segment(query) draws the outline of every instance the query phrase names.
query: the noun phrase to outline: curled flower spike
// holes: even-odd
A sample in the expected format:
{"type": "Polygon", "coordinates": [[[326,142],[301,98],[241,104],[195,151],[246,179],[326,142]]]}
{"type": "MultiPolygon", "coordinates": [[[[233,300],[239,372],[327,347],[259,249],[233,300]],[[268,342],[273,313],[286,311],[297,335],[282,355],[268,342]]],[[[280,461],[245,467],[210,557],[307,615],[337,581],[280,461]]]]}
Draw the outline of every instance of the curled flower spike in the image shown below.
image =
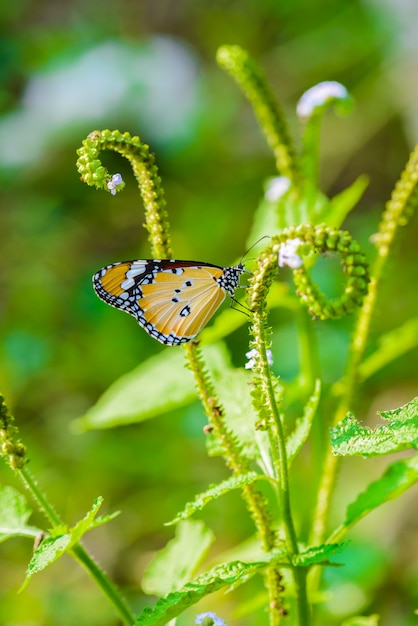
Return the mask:
{"type": "MultiPolygon", "coordinates": [[[[257,349],[253,347],[253,349],[246,353],[246,357],[249,359],[245,365],[245,369],[253,369],[256,363],[256,358],[259,354],[257,349]]],[[[266,354],[268,365],[273,365],[272,351],[270,349],[266,349],[266,354]]]]}
{"type": "MultiPolygon", "coordinates": [[[[258,267],[254,270],[249,290],[250,307],[253,311],[259,308],[265,300],[276,269],[278,256],[283,245],[287,246],[289,241],[300,240],[305,248],[313,252],[323,254],[330,252],[339,256],[341,261],[342,270],[346,278],[342,294],[339,298],[330,299],[323,293],[312,279],[308,270],[302,265],[293,269],[293,277],[297,294],[303,303],[314,317],[320,319],[338,318],[351,313],[361,305],[368,288],[369,279],[367,262],[357,242],[353,240],[348,232],[336,229],[325,225],[311,226],[306,224],[286,229],[282,233],[271,238],[271,243],[263,252],[257,261],[258,267]]],[[[294,263],[298,260],[293,258],[294,263]]]]}
{"type": "Polygon", "coordinates": [[[288,267],[292,269],[296,269],[302,266],[303,263],[301,258],[296,252],[301,244],[304,244],[300,238],[294,238],[296,239],[291,239],[286,242],[281,244],[279,248],[278,257],[278,263],[279,267],[288,267]]]}
{"type": "Polygon", "coordinates": [[[212,611],[203,613],[197,615],[195,619],[195,624],[202,624],[205,626],[226,626],[226,623],[212,611]]]}
{"type": "Polygon", "coordinates": [[[265,192],[265,198],[267,201],[274,202],[278,201],[289,189],[291,185],[290,179],[284,176],[279,176],[271,179],[269,183],[265,192]]]}
{"type": "Polygon", "coordinates": [[[94,131],[89,134],[77,151],[78,156],[77,167],[82,181],[91,186],[108,191],[113,195],[125,185],[120,174],[111,176],[108,171],[102,164],[100,159],[102,150],[112,150],[127,158],[130,163],[141,193],[145,209],[145,226],[149,234],[149,238],[152,248],[152,257],[166,259],[171,258],[171,250],[168,219],[165,204],[164,193],[154,156],[148,145],[144,144],[138,136],[131,136],[128,132],[122,133],[117,129],[112,131],[110,130],[94,131]]]}
{"type": "Polygon", "coordinates": [[[308,120],[318,109],[331,102],[337,101],[348,102],[349,100],[349,95],[347,89],[341,84],[335,81],[324,81],[307,90],[301,97],[297,105],[297,114],[300,119],[304,120],[308,120]]]}
{"type": "Polygon", "coordinates": [[[114,174],[107,183],[107,187],[111,193],[112,195],[116,195],[117,191],[123,189],[124,185],[124,182],[122,177],[120,173],[114,174]]]}

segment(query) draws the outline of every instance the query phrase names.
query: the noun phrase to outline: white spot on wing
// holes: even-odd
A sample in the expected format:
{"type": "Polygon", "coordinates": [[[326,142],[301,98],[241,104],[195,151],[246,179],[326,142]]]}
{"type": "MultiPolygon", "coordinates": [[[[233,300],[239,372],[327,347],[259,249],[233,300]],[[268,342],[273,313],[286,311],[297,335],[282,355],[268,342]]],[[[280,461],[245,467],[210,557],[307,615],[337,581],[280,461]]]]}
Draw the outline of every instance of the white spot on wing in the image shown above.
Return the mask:
{"type": "Polygon", "coordinates": [[[145,270],[145,264],[133,264],[131,268],[126,272],[126,276],[129,280],[129,278],[134,278],[139,275],[143,274],[145,270]]]}
{"type": "MultiPolygon", "coordinates": [[[[121,283],[121,287],[124,291],[125,290],[129,289],[135,285],[135,282],[133,278],[132,277],[128,277],[126,280],[121,283]]],[[[128,271],[127,276],[129,273],[128,271]]]]}

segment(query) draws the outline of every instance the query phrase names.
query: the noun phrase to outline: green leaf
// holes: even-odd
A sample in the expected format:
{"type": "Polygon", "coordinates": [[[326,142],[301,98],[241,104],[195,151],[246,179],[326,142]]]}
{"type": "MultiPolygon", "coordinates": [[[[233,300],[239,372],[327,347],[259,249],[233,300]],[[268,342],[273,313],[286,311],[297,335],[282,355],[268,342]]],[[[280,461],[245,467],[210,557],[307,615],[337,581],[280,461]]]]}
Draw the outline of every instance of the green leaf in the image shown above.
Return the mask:
{"type": "Polygon", "coordinates": [[[283,177],[268,178],[264,185],[265,194],[260,201],[254,215],[253,224],[247,240],[247,246],[250,247],[263,236],[274,234],[285,228],[287,220],[282,217],[279,220],[279,214],[281,216],[293,213],[292,202],[293,204],[292,196],[285,190],[282,195],[276,199],[268,200],[268,191],[274,183],[280,180],[283,184],[283,191],[286,187],[286,184],[290,184],[290,180],[283,177]]]}
{"type": "Polygon", "coordinates": [[[189,607],[195,604],[207,595],[233,584],[239,580],[250,577],[256,569],[264,568],[267,564],[263,562],[247,564],[239,561],[236,561],[231,563],[219,565],[187,584],[178,591],[173,593],[168,594],[165,598],[158,600],[154,607],[145,607],[138,617],[135,626],[164,626],[173,619],[182,613],[189,607]]]}
{"type": "Polygon", "coordinates": [[[26,586],[33,575],[41,571],[54,562],[68,550],[71,542],[71,535],[69,533],[56,537],[48,537],[44,538],[37,550],[34,553],[28,565],[25,580],[21,588],[22,591],[26,586]]]}
{"type": "Polygon", "coordinates": [[[373,510],[388,501],[396,498],[409,488],[418,482],[418,453],[410,458],[396,462],[388,466],[382,477],[370,483],[366,490],[359,495],[354,502],[347,507],[346,513],[346,517],[343,523],[332,535],[330,541],[334,537],[340,537],[351,527],[373,510]]]}
{"type": "Polygon", "coordinates": [[[33,555],[30,561],[27,569],[25,581],[21,589],[27,585],[32,575],[41,571],[53,563],[65,553],[69,551],[82,537],[86,532],[114,518],[118,513],[113,514],[95,519],[103,501],[101,497],[95,500],[91,510],[87,513],[85,517],[76,524],[72,530],[66,527],[54,528],[51,532],[51,536],[45,538],[33,555]]]}
{"type": "Polygon", "coordinates": [[[82,537],[86,532],[112,520],[119,515],[119,512],[112,513],[105,516],[101,516],[95,519],[98,512],[103,502],[103,497],[98,497],[94,502],[92,507],[85,517],[76,524],[71,531],[71,545],[73,545],[81,540],[82,537]]]}
{"type": "Polygon", "coordinates": [[[26,523],[32,513],[32,511],[24,495],[23,495],[10,486],[0,487],[0,543],[10,538],[21,536],[35,538],[41,530],[26,523]]]}
{"type": "MultiPolygon", "coordinates": [[[[142,421],[159,415],[163,413],[190,404],[196,397],[196,393],[192,374],[185,366],[185,359],[183,350],[176,348],[172,349],[167,348],[156,356],[152,357],[130,372],[120,378],[108,388],[93,407],[81,418],[75,421],[75,427],[81,430],[86,430],[102,428],[109,428],[142,421]]],[[[209,367],[214,367],[230,359],[223,344],[220,343],[202,348],[209,367]]]]}
{"type": "Polygon", "coordinates": [[[418,316],[409,320],[404,324],[381,337],[378,349],[362,362],[359,368],[360,377],[364,381],[392,361],[414,348],[418,345],[418,316]]]}
{"type": "Polygon", "coordinates": [[[415,428],[418,424],[418,396],[408,403],[394,410],[382,411],[379,412],[383,419],[390,420],[392,424],[402,423],[406,424],[408,423],[413,425],[411,431],[415,433],[415,428]]]}
{"type": "Polygon", "coordinates": [[[350,186],[335,196],[330,200],[329,205],[326,209],[323,214],[318,217],[319,221],[338,228],[342,224],[349,213],[357,204],[363,195],[368,185],[369,181],[367,176],[362,175],[357,178],[350,186]]]}
{"type": "MultiPolygon", "coordinates": [[[[210,368],[218,398],[225,411],[225,418],[227,425],[239,441],[244,455],[249,459],[253,460],[259,458],[259,452],[254,433],[257,416],[252,404],[250,381],[252,375],[244,369],[233,369],[225,364],[222,368],[210,368]]],[[[214,435],[209,435],[206,439],[208,451],[211,456],[222,454],[222,448],[214,435]]]]}
{"type": "Polygon", "coordinates": [[[344,456],[361,455],[365,457],[377,456],[412,448],[418,448],[418,397],[407,404],[393,411],[388,411],[379,413],[388,423],[373,429],[361,425],[350,412],[335,428],[330,428],[331,443],[334,454],[344,456]]]}
{"type": "Polygon", "coordinates": [[[293,565],[307,567],[314,565],[335,565],[334,563],[330,563],[329,559],[339,553],[347,547],[348,542],[342,543],[327,543],[319,546],[311,547],[299,552],[299,554],[293,557],[293,565]]]}
{"type": "Polygon", "coordinates": [[[342,622],[341,626],[378,626],[380,619],[379,614],[373,614],[369,616],[359,616],[351,617],[346,620],[342,622]]]}
{"type": "Polygon", "coordinates": [[[287,438],[286,443],[286,449],[288,462],[289,466],[307,439],[315,416],[320,397],[321,387],[321,383],[318,378],[315,383],[315,388],[304,409],[303,416],[297,420],[294,429],[287,438]]]}
{"type": "Polygon", "coordinates": [[[178,524],[175,538],[168,543],[165,548],[159,551],[146,569],[142,582],[142,588],[147,594],[166,595],[181,587],[190,580],[207,553],[214,540],[214,534],[210,529],[206,528],[203,522],[188,520],[178,524]]]}
{"type": "Polygon", "coordinates": [[[260,476],[255,472],[251,472],[240,476],[233,476],[225,480],[218,484],[211,485],[206,491],[197,495],[194,500],[186,504],[184,509],[180,512],[169,522],[165,525],[171,525],[190,517],[196,512],[201,510],[209,503],[227,493],[235,489],[238,489],[255,481],[260,476]]]}
{"type": "MultiPolygon", "coordinates": [[[[236,587],[250,579],[256,572],[261,572],[271,564],[279,564],[285,567],[290,567],[285,548],[277,550],[266,556],[266,560],[249,563],[237,561],[219,565],[187,584],[178,591],[169,594],[164,598],[158,600],[154,607],[147,607],[141,612],[134,626],[164,626],[183,612],[189,607],[198,602],[207,595],[226,587],[236,587]]],[[[325,545],[309,549],[304,553],[299,554],[296,566],[307,566],[320,563],[329,565],[328,558],[342,550],[345,544],[335,544],[333,545],[325,545]]]]}

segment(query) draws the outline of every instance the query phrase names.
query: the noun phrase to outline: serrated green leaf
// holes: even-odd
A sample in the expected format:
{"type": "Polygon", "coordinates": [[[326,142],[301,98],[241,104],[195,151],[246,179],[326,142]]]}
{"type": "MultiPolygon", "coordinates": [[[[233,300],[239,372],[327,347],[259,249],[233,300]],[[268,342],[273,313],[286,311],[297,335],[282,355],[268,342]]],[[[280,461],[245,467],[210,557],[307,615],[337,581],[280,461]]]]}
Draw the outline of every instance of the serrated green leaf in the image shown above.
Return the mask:
{"type": "MultiPolygon", "coordinates": [[[[214,568],[187,584],[181,590],[169,594],[164,598],[158,600],[154,607],[147,607],[141,612],[134,626],[164,626],[171,620],[175,618],[192,605],[198,602],[207,595],[226,587],[235,587],[247,581],[255,574],[262,571],[273,564],[279,564],[284,567],[290,567],[285,548],[273,551],[265,560],[248,563],[237,561],[215,566],[214,568]]],[[[329,564],[328,559],[335,554],[342,550],[345,544],[328,544],[306,550],[298,556],[297,566],[309,566],[315,564],[329,564]]]]}
{"type": "MultiPolygon", "coordinates": [[[[81,418],[74,422],[75,428],[82,430],[109,428],[142,421],[155,417],[167,411],[187,405],[196,399],[196,394],[192,372],[185,368],[186,361],[182,349],[167,349],[156,356],[152,357],[130,372],[120,378],[108,388],[93,407],[81,418]]],[[[213,367],[230,360],[223,344],[220,343],[202,348],[209,367],[213,367]]]]}
{"type": "Polygon", "coordinates": [[[366,490],[359,495],[354,502],[347,507],[345,519],[343,523],[332,535],[330,540],[335,537],[340,537],[350,528],[369,513],[381,505],[388,501],[396,498],[409,488],[418,482],[418,453],[410,458],[396,462],[388,466],[382,477],[370,483],[366,490]]]}
{"type": "Polygon", "coordinates": [[[70,531],[67,527],[56,528],[51,531],[51,536],[45,538],[34,553],[30,561],[27,569],[25,581],[21,589],[27,585],[32,575],[41,571],[53,563],[65,553],[69,551],[82,537],[86,532],[114,518],[118,513],[96,519],[95,518],[104,499],[100,497],[95,500],[91,509],[82,520],[80,520],[70,531]],[[59,536],[57,532],[63,532],[59,536]]]}
{"type": "Polygon", "coordinates": [[[28,565],[25,581],[21,588],[21,590],[27,585],[32,575],[41,571],[54,562],[67,551],[71,543],[71,536],[70,533],[56,537],[45,537],[38,548],[34,553],[28,565]]]}
{"type": "Polygon", "coordinates": [[[300,551],[293,559],[293,564],[296,566],[308,567],[314,565],[330,565],[329,559],[339,553],[347,547],[348,542],[342,543],[328,543],[313,547],[310,547],[303,551],[300,551]]]}
{"type": "Polygon", "coordinates": [[[373,614],[369,616],[357,616],[349,618],[343,622],[342,622],[341,626],[378,626],[380,619],[379,614],[373,614]]]}
{"type": "Polygon", "coordinates": [[[166,595],[181,587],[192,578],[214,540],[214,533],[206,527],[202,521],[187,520],[178,524],[175,538],[156,554],[154,558],[145,571],[142,581],[142,588],[147,594],[166,595]]]}
{"type": "Polygon", "coordinates": [[[389,422],[374,429],[361,425],[350,412],[335,428],[330,428],[331,443],[334,454],[344,456],[360,455],[366,457],[376,456],[413,448],[418,448],[418,397],[407,404],[394,411],[380,412],[381,417],[389,422]]]}
{"type": "Polygon", "coordinates": [[[23,495],[10,486],[0,487],[0,543],[12,537],[24,536],[35,538],[41,530],[26,523],[32,513],[32,511],[24,495],[23,495]]]}
{"type": "Polygon", "coordinates": [[[103,502],[103,497],[98,497],[94,502],[92,507],[85,517],[76,524],[71,531],[72,541],[72,545],[78,542],[86,532],[112,520],[119,515],[119,512],[112,513],[105,516],[101,516],[96,519],[96,516],[103,502]]]}
{"type": "Polygon", "coordinates": [[[255,481],[260,476],[255,472],[251,472],[240,476],[233,476],[225,480],[218,484],[211,485],[206,491],[199,494],[190,502],[185,505],[184,509],[180,512],[169,522],[165,525],[171,525],[183,520],[187,519],[192,516],[195,512],[202,510],[207,504],[227,493],[233,490],[238,489],[255,481]]]}
{"type": "Polygon", "coordinates": [[[408,425],[412,425],[411,433],[412,431],[415,435],[415,429],[418,425],[418,396],[408,403],[398,408],[393,410],[383,411],[378,411],[382,418],[391,422],[390,426],[393,424],[398,425],[396,424],[400,423],[408,425]]]}
{"type": "Polygon", "coordinates": [[[288,462],[289,466],[304,444],[307,440],[318,405],[320,399],[321,387],[321,383],[318,378],[315,383],[315,388],[304,409],[303,416],[297,420],[294,429],[287,438],[286,443],[286,449],[288,462]]]}
{"type": "Polygon", "coordinates": [[[418,317],[409,320],[404,324],[381,337],[377,350],[362,362],[359,367],[359,375],[363,381],[367,379],[375,373],[391,362],[417,346],[418,344],[418,317]]]}
{"type": "Polygon", "coordinates": [[[171,620],[175,618],[188,608],[198,602],[207,595],[213,593],[234,583],[240,579],[250,576],[254,569],[264,568],[267,563],[254,563],[248,564],[237,561],[232,563],[217,566],[208,572],[200,576],[176,592],[168,594],[165,598],[158,600],[154,607],[146,607],[140,614],[135,622],[135,626],[164,626],[171,620]]]}
{"type": "MultiPolygon", "coordinates": [[[[173,592],[162,598],[152,607],[147,607],[141,612],[134,626],[165,626],[170,620],[174,619],[189,607],[198,602],[207,595],[226,587],[234,588],[250,579],[255,574],[274,564],[284,567],[291,567],[287,556],[286,549],[282,548],[272,552],[263,560],[247,563],[240,561],[235,561],[219,565],[187,584],[177,592],[173,592]]],[[[299,555],[299,561],[294,565],[301,566],[306,566],[317,564],[329,565],[328,558],[341,551],[346,544],[328,544],[309,549],[299,555]]]]}

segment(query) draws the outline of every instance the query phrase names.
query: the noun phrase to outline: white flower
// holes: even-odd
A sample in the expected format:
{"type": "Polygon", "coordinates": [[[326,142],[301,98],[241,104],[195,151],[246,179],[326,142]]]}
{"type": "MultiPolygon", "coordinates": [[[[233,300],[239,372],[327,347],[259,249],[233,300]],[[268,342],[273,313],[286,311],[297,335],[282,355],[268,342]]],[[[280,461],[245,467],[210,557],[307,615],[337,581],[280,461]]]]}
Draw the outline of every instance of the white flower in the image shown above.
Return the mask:
{"type": "Polygon", "coordinates": [[[298,238],[294,238],[296,239],[291,239],[286,242],[281,244],[279,249],[278,256],[278,263],[279,267],[284,267],[286,266],[292,269],[296,269],[300,267],[303,263],[301,258],[296,252],[299,247],[303,242],[298,238]]]}
{"type": "Polygon", "coordinates": [[[265,199],[271,202],[274,202],[280,199],[288,190],[290,188],[291,182],[287,177],[282,176],[278,176],[273,178],[269,180],[267,188],[265,192],[265,199]]]}
{"type": "Polygon", "coordinates": [[[198,614],[195,619],[195,624],[212,624],[212,626],[226,626],[226,623],[212,611],[198,614]]]}
{"type": "Polygon", "coordinates": [[[112,195],[116,195],[117,191],[117,187],[118,187],[124,184],[123,178],[122,177],[120,173],[118,173],[113,175],[109,181],[107,182],[107,186],[110,191],[112,195]]]}
{"type": "MultiPolygon", "coordinates": [[[[254,366],[256,362],[255,357],[257,357],[258,353],[257,349],[254,348],[245,354],[248,360],[246,364],[245,365],[245,369],[253,369],[254,366]]],[[[269,365],[273,365],[272,351],[268,349],[266,352],[267,360],[269,365]]]]}
{"type": "Polygon", "coordinates": [[[334,100],[346,100],[349,96],[347,89],[342,84],[335,81],[324,81],[307,90],[301,97],[297,105],[297,115],[303,120],[309,119],[314,112],[316,108],[323,106],[327,101],[334,100]]]}

